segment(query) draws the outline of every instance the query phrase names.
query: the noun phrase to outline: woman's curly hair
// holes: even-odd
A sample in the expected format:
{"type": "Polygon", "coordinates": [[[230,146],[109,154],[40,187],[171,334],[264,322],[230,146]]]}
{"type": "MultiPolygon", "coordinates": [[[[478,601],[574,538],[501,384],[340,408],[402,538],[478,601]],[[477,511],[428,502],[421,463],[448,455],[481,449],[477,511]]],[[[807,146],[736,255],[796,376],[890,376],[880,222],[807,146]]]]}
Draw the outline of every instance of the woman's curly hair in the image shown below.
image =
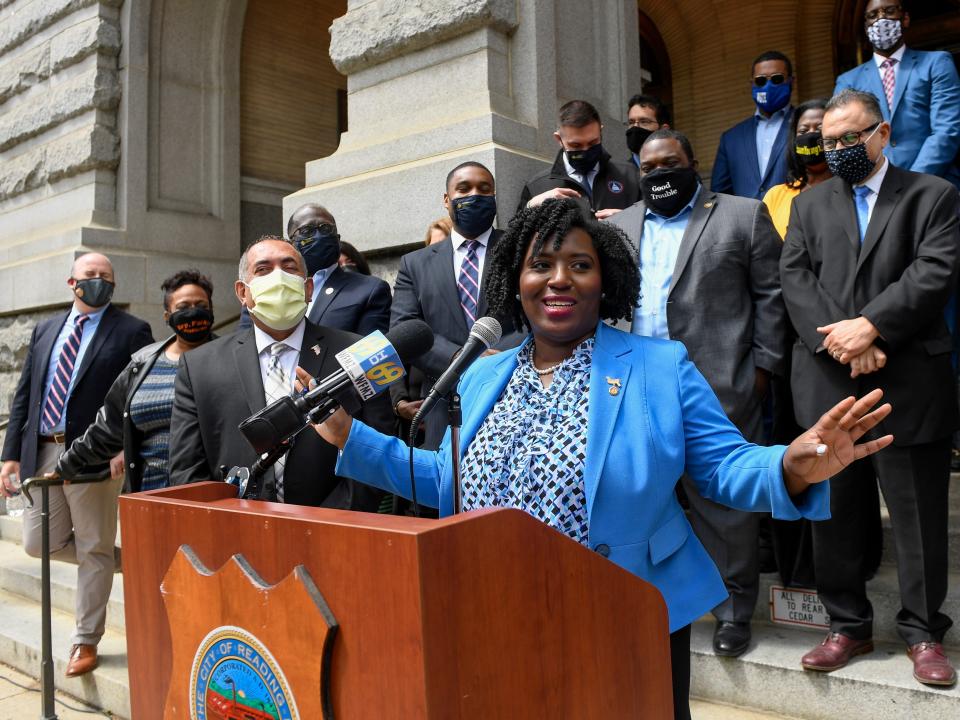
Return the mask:
{"type": "Polygon", "coordinates": [[[577,201],[570,199],[548,199],[539,206],[522,209],[510,222],[508,228],[485,260],[486,297],[490,313],[501,318],[512,318],[517,329],[530,326],[518,298],[519,281],[528,247],[533,243],[533,255],[539,254],[545,241],[552,238],[552,248],[558,251],[563,239],[572,228],[580,228],[590,236],[599,259],[603,293],[599,308],[601,319],[630,319],[638,303],[640,283],[637,263],[627,236],[616,226],[595,220],[587,215],[577,201]]]}

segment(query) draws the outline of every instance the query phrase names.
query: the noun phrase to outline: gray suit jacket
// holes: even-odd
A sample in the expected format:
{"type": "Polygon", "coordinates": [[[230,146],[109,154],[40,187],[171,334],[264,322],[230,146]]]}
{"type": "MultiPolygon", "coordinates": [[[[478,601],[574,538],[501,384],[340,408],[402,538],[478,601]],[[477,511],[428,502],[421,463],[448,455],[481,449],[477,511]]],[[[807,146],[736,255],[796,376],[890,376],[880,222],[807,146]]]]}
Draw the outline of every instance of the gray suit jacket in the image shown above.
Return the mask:
{"type": "MultiPolygon", "coordinates": [[[[752,440],[759,429],[760,404],[755,391],[756,369],[761,368],[775,374],[783,374],[787,339],[787,319],[781,296],[778,266],[781,242],[764,204],[755,200],[700,190],[682,240],[668,295],[667,316],[670,338],[684,343],[690,356],[719,398],[728,417],[752,440]]],[[[638,259],[646,208],[641,201],[609,219],[628,235],[638,259]]]]}

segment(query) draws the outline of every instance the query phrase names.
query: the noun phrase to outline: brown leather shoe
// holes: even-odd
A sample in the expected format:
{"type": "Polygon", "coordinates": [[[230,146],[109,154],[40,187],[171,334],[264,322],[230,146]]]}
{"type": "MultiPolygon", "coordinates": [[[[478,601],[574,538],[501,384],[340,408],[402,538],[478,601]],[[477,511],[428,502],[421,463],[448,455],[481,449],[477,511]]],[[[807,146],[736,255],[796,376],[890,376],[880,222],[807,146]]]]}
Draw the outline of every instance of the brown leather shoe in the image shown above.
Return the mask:
{"type": "Polygon", "coordinates": [[[839,633],[829,633],[822,643],[802,657],[801,663],[804,669],[822,672],[830,672],[844,667],[852,657],[872,652],[875,648],[871,639],[859,641],[839,633]]]}
{"type": "Polygon", "coordinates": [[[69,661],[66,671],[66,677],[73,677],[81,675],[91,671],[97,667],[98,663],[97,647],[95,645],[81,644],[72,645],[69,661]]]}
{"type": "Polygon", "coordinates": [[[921,683],[929,685],[946,686],[953,686],[957,680],[957,674],[943,650],[942,645],[936,642],[929,641],[915,644],[908,648],[908,656],[912,659],[914,666],[914,678],[921,683]]]}

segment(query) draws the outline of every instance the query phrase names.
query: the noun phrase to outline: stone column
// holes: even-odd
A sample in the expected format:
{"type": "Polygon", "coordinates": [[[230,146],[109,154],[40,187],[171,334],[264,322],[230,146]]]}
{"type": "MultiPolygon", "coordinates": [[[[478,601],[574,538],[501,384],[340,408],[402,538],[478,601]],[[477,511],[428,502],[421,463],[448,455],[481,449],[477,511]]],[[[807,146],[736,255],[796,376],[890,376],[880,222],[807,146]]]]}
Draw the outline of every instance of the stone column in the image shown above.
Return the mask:
{"type": "Polygon", "coordinates": [[[626,157],[623,127],[627,97],[640,89],[636,5],[630,0],[422,0],[416,3],[391,0],[352,1],[331,27],[331,56],[338,70],[348,75],[348,130],[335,154],[306,164],[306,188],[285,198],[284,217],[304,202],[319,202],[332,210],[344,238],[364,250],[397,250],[420,243],[429,221],[443,214],[442,197],[446,173],[461,161],[476,160],[488,166],[496,175],[500,228],[513,216],[524,181],[552,162],[558,147],[552,137],[559,105],[573,98],[586,99],[598,106],[605,123],[604,143],[616,158],[626,157]]]}

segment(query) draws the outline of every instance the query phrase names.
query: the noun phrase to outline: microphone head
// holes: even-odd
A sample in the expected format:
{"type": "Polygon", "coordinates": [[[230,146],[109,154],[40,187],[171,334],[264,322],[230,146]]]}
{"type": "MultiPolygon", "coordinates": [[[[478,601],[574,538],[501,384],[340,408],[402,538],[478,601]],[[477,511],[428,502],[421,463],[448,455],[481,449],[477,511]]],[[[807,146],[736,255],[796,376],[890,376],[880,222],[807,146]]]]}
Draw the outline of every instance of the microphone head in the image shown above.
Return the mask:
{"type": "Polygon", "coordinates": [[[478,318],[471,329],[469,335],[480,340],[485,346],[488,349],[500,341],[502,334],[502,328],[500,323],[495,318],[488,316],[478,318]]]}
{"type": "Polygon", "coordinates": [[[409,367],[411,361],[431,349],[434,342],[434,335],[427,323],[419,319],[410,319],[397,324],[386,333],[386,338],[393,347],[405,367],[409,367]]]}

